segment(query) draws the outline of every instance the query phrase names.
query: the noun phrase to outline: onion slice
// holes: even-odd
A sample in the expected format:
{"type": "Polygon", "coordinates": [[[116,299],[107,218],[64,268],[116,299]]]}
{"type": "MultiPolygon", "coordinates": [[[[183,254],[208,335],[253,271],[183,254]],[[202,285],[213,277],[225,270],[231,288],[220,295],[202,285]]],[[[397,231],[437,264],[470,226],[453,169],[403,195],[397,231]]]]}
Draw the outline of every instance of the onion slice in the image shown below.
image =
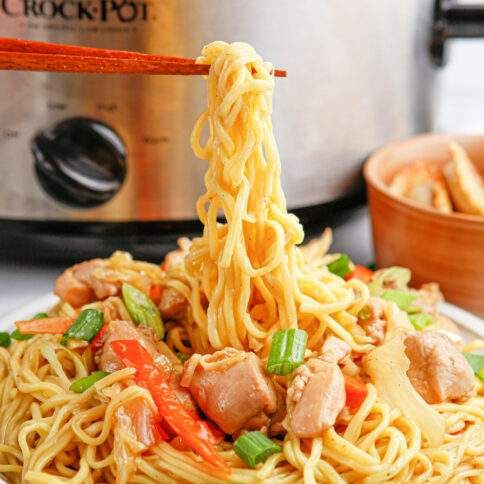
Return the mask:
{"type": "Polygon", "coordinates": [[[410,362],[405,353],[405,332],[399,330],[395,336],[365,356],[363,363],[365,369],[378,391],[378,395],[390,405],[399,409],[403,415],[417,424],[424,436],[432,447],[438,447],[443,444],[444,439],[445,425],[444,419],[427,403],[413,387],[407,375],[410,362]]]}

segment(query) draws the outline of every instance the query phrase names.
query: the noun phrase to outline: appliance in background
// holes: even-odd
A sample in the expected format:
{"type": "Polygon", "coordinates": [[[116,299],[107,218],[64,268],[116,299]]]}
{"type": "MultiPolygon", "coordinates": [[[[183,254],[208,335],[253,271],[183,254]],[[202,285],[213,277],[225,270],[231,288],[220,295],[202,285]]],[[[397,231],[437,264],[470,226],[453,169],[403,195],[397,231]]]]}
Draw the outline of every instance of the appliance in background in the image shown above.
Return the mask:
{"type": "MultiPolygon", "coordinates": [[[[37,0],[33,2],[6,0],[0,3],[1,36],[182,56],[196,56],[204,44],[216,40],[251,42],[265,59],[288,71],[288,79],[276,79],[274,126],[283,164],[283,184],[290,208],[295,210],[310,233],[340,222],[365,199],[359,171],[363,160],[375,148],[390,140],[430,129],[436,66],[442,64],[446,38],[484,35],[484,8],[434,0],[366,0],[349,2],[308,0],[296,4],[290,0],[233,0],[205,0],[194,3],[187,0],[89,0],[37,0]]],[[[195,202],[203,190],[203,175],[207,163],[195,159],[189,145],[190,131],[205,102],[205,82],[197,77],[67,74],[16,72],[1,72],[0,103],[0,255],[67,259],[106,255],[119,246],[145,257],[159,257],[180,235],[197,233],[195,202]]]]}

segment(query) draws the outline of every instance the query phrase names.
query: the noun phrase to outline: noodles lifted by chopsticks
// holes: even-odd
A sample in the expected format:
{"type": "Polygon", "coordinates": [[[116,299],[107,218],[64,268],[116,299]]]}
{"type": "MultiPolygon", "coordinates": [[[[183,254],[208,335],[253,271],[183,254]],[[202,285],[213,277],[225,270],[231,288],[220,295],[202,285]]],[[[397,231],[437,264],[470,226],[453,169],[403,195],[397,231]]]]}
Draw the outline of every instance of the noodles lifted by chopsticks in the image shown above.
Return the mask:
{"type": "Polygon", "coordinates": [[[205,47],[198,62],[212,64],[208,80],[208,106],[195,125],[192,136],[192,147],[198,157],[209,160],[209,167],[205,176],[206,192],[197,202],[198,215],[204,226],[203,236],[194,240],[183,269],[169,275],[183,283],[190,301],[194,321],[187,329],[195,343],[193,350],[202,352],[229,346],[260,351],[276,329],[302,327],[310,333],[309,348],[320,347],[327,326],[359,352],[368,350],[368,340],[357,327],[355,314],[361,309],[368,295],[367,287],[357,281],[346,283],[329,272],[326,267],[318,271],[310,270],[297,244],[302,243],[304,232],[296,217],[288,213],[280,181],[281,168],[279,154],[272,130],[271,114],[274,79],[270,74],[271,66],[263,62],[253,48],[243,43],[226,44],[217,42],[205,47]],[[209,133],[207,142],[203,146],[201,140],[206,125],[209,133]],[[202,306],[202,293],[208,300],[207,309],[202,306]],[[216,221],[222,211],[226,223],[216,221]]]}

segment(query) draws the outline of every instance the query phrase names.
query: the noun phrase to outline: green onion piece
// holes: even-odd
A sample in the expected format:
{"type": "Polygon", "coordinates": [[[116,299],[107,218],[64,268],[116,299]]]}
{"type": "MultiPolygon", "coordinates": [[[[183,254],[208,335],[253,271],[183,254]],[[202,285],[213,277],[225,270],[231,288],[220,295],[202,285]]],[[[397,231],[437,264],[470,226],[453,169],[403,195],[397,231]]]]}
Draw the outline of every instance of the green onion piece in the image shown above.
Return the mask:
{"type": "Polygon", "coordinates": [[[37,313],[32,319],[41,319],[48,318],[49,316],[48,314],[44,312],[39,312],[41,313],[37,313]]]}
{"type": "Polygon", "coordinates": [[[421,313],[422,311],[422,307],[418,306],[410,306],[405,309],[405,311],[409,314],[414,314],[421,313]]]}
{"type": "Polygon", "coordinates": [[[411,278],[411,272],[409,269],[397,266],[393,266],[388,268],[380,270],[374,274],[372,281],[368,284],[372,296],[379,296],[385,289],[389,287],[402,290],[406,289],[411,278]]]}
{"type": "Polygon", "coordinates": [[[180,352],[179,351],[176,355],[181,362],[183,363],[189,359],[190,357],[191,356],[184,353],[180,352]]]}
{"type": "Polygon", "coordinates": [[[368,264],[366,267],[371,270],[374,271],[378,270],[377,269],[377,266],[375,262],[371,262],[373,263],[368,264]]]}
{"type": "Polygon", "coordinates": [[[82,311],[79,315],[76,320],[64,334],[61,340],[61,344],[66,344],[68,340],[72,338],[79,339],[90,342],[103,326],[104,322],[104,317],[102,312],[96,309],[89,308],[82,311]]]}
{"type": "Polygon", "coordinates": [[[308,337],[306,331],[299,329],[278,330],[274,335],[272,339],[270,352],[267,365],[267,371],[272,374],[283,375],[288,375],[303,363],[307,340],[308,337]]]}
{"type": "MultiPolygon", "coordinates": [[[[17,329],[15,329],[11,334],[11,338],[16,340],[19,341],[23,341],[28,340],[34,337],[34,335],[32,334],[23,334],[17,329]]],[[[47,318],[49,317],[47,313],[43,312],[39,313],[38,313],[31,319],[42,319],[47,318]]]]}
{"type": "Polygon", "coordinates": [[[81,378],[72,383],[69,389],[76,393],[82,393],[92,386],[98,381],[110,374],[104,371],[97,371],[86,377],[81,378]]]}
{"type": "Polygon", "coordinates": [[[415,329],[420,330],[421,330],[430,325],[434,323],[434,318],[431,314],[425,313],[419,313],[417,314],[409,314],[408,317],[411,323],[414,327],[415,329]]]}
{"type": "Polygon", "coordinates": [[[475,353],[463,353],[468,362],[472,368],[476,376],[484,382],[484,355],[479,354],[475,353]]]}
{"type": "Polygon", "coordinates": [[[234,451],[248,466],[255,468],[257,464],[264,462],[273,454],[281,452],[282,448],[259,431],[252,431],[241,436],[234,442],[234,451]]]}
{"type": "Polygon", "coordinates": [[[10,346],[11,342],[10,334],[7,332],[0,332],[0,346],[6,348],[7,348],[10,346]]]}
{"type": "Polygon", "coordinates": [[[128,284],[123,284],[122,289],[123,300],[130,315],[134,322],[152,328],[157,336],[162,339],[164,335],[164,328],[159,309],[145,293],[128,284]]]}
{"type": "Polygon", "coordinates": [[[405,291],[399,290],[386,290],[381,294],[381,298],[396,303],[399,308],[403,310],[407,310],[416,298],[416,296],[412,294],[405,291]]]}
{"type": "Polygon", "coordinates": [[[19,341],[23,341],[31,339],[34,335],[32,334],[23,334],[17,329],[15,329],[10,335],[12,339],[19,341]]]}
{"type": "Polygon", "coordinates": [[[342,254],[341,256],[327,265],[329,271],[334,274],[343,278],[348,275],[351,271],[350,266],[350,260],[347,254],[342,254]]]}

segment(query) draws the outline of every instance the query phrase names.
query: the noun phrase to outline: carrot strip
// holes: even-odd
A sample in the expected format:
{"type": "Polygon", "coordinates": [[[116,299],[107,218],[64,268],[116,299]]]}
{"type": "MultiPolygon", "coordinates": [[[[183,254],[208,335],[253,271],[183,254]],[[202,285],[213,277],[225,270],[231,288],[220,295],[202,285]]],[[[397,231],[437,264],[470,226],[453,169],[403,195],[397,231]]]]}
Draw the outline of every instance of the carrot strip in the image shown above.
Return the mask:
{"type": "Polygon", "coordinates": [[[25,321],[19,321],[15,323],[18,329],[21,334],[63,334],[71,327],[75,320],[74,318],[66,317],[51,317],[47,318],[37,319],[25,321]]]}

